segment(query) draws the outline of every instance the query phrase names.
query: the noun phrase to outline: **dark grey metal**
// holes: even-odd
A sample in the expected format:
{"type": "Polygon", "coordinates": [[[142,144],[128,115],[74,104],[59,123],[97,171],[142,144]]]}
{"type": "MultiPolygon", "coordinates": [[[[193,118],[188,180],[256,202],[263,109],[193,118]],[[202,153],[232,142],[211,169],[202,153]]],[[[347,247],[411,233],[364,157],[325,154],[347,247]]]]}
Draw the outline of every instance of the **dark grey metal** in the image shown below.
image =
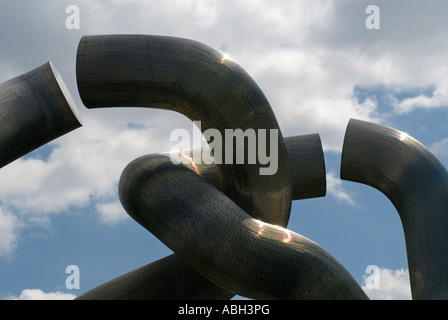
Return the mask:
{"type": "MultiPolygon", "coordinates": [[[[177,111],[194,121],[201,121],[202,132],[210,128],[218,129],[224,137],[226,129],[251,129],[278,130],[278,169],[275,175],[259,175],[260,164],[217,164],[223,191],[250,215],[264,221],[284,226],[288,224],[292,198],[292,187],[289,164],[285,146],[277,121],[264,94],[249,75],[236,63],[217,50],[192,40],[161,36],[139,35],[104,35],[102,36],[84,36],[79,43],[76,67],[78,87],[81,99],[87,108],[120,107],[147,107],[177,111]]],[[[185,287],[191,287],[191,292],[201,290],[201,283],[190,281],[197,277],[184,272],[177,277],[185,282],[185,287]]],[[[202,298],[213,299],[214,290],[203,292],[202,298]]],[[[164,299],[169,299],[173,296],[168,292],[164,299]]],[[[167,279],[173,276],[165,272],[167,279]]],[[[270,150],[269,141],[266,150],[270,150]]],[[[173,272],[170,266],[169,272],[173,272]]]]}
{"type": "Polygon", "coordinates": [[[208,300],[228,300],[235,295],[227,291],[214,284],[205,278],[182,260],[177,255],[173,254],[141,267],[104,283],[76,297],[75,300],[208,300]]]}
{"type": "MultiPolygon", "coordinates": [[[[310,199],[311,198],[322,197],[326,195],[326,173],[324,155],[319,134],[308,134],[297,136],[285,137],[284,140],[290,164],[292,185],[292,200],[310,199]]],[[[223,191],[221,184],[218,170],[216,164],[206,164],[202,158],[199,164],[190,162],[188,165],[192,170],[196,171],[209,183],[219,190],[223,191]]],[[[197,150],[183,151],[186,156],[193,159],[200,159],[204,149],[197,150]]]]}
{"type": "Polygon", "coordinates": [[[326,196],[326,173],[324,155],[319,134],[307,134],[309,135],[293,136],[284,138],[286,148],[289,160],[291,165],[290,166],[293,191],[292,199],[295,200],[307,199],[326,196]]]}
{"type": "Polygon", "coordinates": [[[162,241],[184,261],[197,270],[211,281],[233,293],[256,299],[367,299],[365,293],[341,264],[317,244],[302,236],[286,229],[265,223],[251,217],[232,201],[184,165],[173,165],[169,157],[162,155],[150,155],[137,158],[125,168],[120,179],[119,188],[120,199],[127,213],[162,241]]]}
{"type": "Polygon", "coordinates": [[[43,65],[22,75],[0,84],[0,168],[6,165],[37,148],[81,126],[81,122],[77,114],[75,103],[59,74],[50,61],[43,65]]]}
{"type": "MultiPolygon", "coordinates": [[[[286,226],[289,219],[291,205],[292,189],[289,164],[281,132],[274,114],[264,94],[250,76],[234,61],[226,58],[224,54],[204,44],[191,40],[164,36],[142,35],[100,35],[96,36],[84,36],[79,42],[76,67],[78,87],[81,99],[87,108],[124,107],[144,107],[171,110],[181,113],[193,121],[201,121],[201,131],[211,128],[219,130],[224,138],[226,129],[252,129],[279,130],[278,141],[278,172],[273,175],[259,175],[259,169],[264,166],[260,164],[220,164],[218,168],[225,193],[248,213],[254,217],[275,224],[286,226]]],[[[271,150],[268,139],[267,150],[271,150]]]]}
{"type": "Polygon", "coordinates": [[[404,231],[410,275],[412,294],[413,299],[448,299],[448,277],[446,271],[448,263],[448,174],[445,168],[435,156],[422,144],[405,133],[389,127],[363,121],[351,119],[348,125],[343,147],[341,167],[341,179],[362,183],[374,187],[386,195],[394,205],[400,216],[404,231]]]}
{"type": "MultiPolygon", "coordinates": [[[[230,299],[233,294],[221,289],[213,284],[181,260],[175,255],[171,255],[127,273],[90,290],[77,297],[78,300],[125,300],[132,299],[136,300],[163,299],[230,299]]],[[[323,152],[320,138],[318,134],[312,134],[284,138],[290,162],[293,185],[293,200],[325,196],[326,191],[325,166],[323,152]]],[[[215,164],[206,165],[202,160],[200,164],[196,164],[202,177],[209,183],[219,190],[222,190],[218,171],[215,164]]],[[[192,158],[200,158],[192,153],[203,151],[193,150],[189,152],[185,151],[186,155],[192,158]]],[[[191,164],[190,169],[195,170],[191,164]]]]}

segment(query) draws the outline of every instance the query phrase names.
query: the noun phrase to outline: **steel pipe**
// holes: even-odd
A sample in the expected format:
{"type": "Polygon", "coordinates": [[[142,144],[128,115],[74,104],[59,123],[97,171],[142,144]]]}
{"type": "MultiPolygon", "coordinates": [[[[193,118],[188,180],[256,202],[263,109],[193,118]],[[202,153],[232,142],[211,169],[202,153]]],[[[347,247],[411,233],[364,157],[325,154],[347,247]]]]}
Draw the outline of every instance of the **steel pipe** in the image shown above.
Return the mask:
{"type": "Polygon", "coordinates": [[[376,188],[388,197],[395,207],[400,217],[404,232],[410,276],[412,295],[413,299],[448,299],[448,277],[445,269],[448,263],[448,174],[445,168],[437,158],[422,144],[404,132],[388,127],[359,120],[351,119],[348,125],[344,141],[341,165],[341,179],[362,183],[376,188]]]}
{"type": "Polygon", "coordinates": [[[81,126],[81,121],[78,116],[75,104],[67,88],[59,74],[50,61],[43,65],[17,77],[0,84],[0,168],[21,157],[39,147],[81,126]]]}
{"type": "MultiPolygon", "coordinates": [[[[272,175],[260,175],[261,164],[217,164],[221,185],[227,195],[252,216],[264,221],[284,226],[288,224],[292,198],[292,187],[289,164],[283,139],[277,121],[267,100],[263,93],[253,80],[239,65],[222,53],[210,47],[192,40],[160,36],[134,35],[100,35],[98,36],[85,36],[81,39],[78,47],[76,67],[78,89],[81,99],[87,108],[122,107],[145,107],[176,111],[186,116],[193,121],[201,121],[201,130],[216,129],[224,136],[227,129],[278,130],[277,148],[278,164],[276,173],[272,175]]],[[[182,278],[186,287],[196,288],[197,284],[190,281],[196,277],[186,272],[182,278]]],[[[212,292],[203,291],[203,297],[213,299],[212,292]]],[[[269,139],[266,150],[270,150],[269,139]]],[[[191,293],[183,298],[189,299],[191,293]]],[[[168,280],[172,275],[166,274],[168,280]]]]}
{"type": "MultiPolygon", "coordinates": [[[[322,197],[326,195],[326,173],[324,156],[321,142],[319,134],[308,134],[305,135],[285,137],[284,141],[290,164],[290,173],[292,184],[292,200],[310,199],[311,198],[322,197]]],[[[208,164],[203,160],[204,148],[203,149],[183,151],[187,159],[186,165],[199,174],[209,183],[219,190],[223,191],[217,166],[214,164],[208,164]],[[200,163],[194,163],[193,159],[201,159],[200,163]]]]}
{"type": "MultiPolygon", "coordinates": [[[[127,300],[174,299],[178,300],[187,299],[230,299],[233,295],[210,282],[175,255],[171,255],[131,271],[90,290],[77,297],[78,300],[127,300]],[[184,277],[188,273],[188,278],[184,277]]],[[[290,161],[293,186],[293,200],[318,197],[326,195],[326,181],[324,156],[320,138],[318,134],[310,134],[301,136],[285,137],[285,143],[290,161]]],[[[218,190],[222,190],[218,171],[215,164],[206,164],[202,161],[198,166],[201,177],[218,190]]],[[[194,150],[187,153],[189,157],[193,158],[195,153],[202,153],[202,150],[194,150]]],[[[196,171],[193,166],[189,164],[191,170],[196,171]]]]}
{"type": "Polygon", "coordinates": [[[208,280],[183,261],[177,255],[173,254],[153,262],[119,276],[87,291],[75,298],[77,300],[212,300],[228,300],[235,295],[223,289],[208,280]],[[188,277],[187,281],[184,277],[188,277]]]}
{"type": "MultiPolygon", "coordinates": [[[[100,35],[96,36],[85,36],[81,39],[78,47],[76,67],[78,88],[81,99],[87,108],[126,107],[143,107],[169,110],[179,112],[193,121],[201,121],[201,130],[217,129],[224,138],[226,129],[257,130],[278,130],[278,138],[276,142],[278,154],[278,169],[274,175],[260,175],[260,168],[264,167],[258,160],[256,164],[219,164],[218,169],[225,194],[240,205],[245,211],[256,218],[283,226],[287,225],[291,207],[292,190],[289,165],[286,150],[280,129],[271,107],[264,94],[253,80],[239,65],[222,53],[208,46],[192,40],[170,37],[146,35],[100,35]]],[[[266,150],[270,150],[269,138],[266,150]]],[[[226,154],[223,145],[222,154],[226,154]]]]}
{"type": "Polygon", "coordinates": [[[166,155],[150,155],[137,158],[125,168],[119,181],[119,196],[123,206],[130,216],[160,239],[184,261],[210,280],[230,292],[254,299],[367,299],[365,293],[341,264],[317,244],[304,237],[289,230],[252,218],[226,196],[210,185],[186,166],[173,164],[166,155]]]}
{"type": "Polygon", "coordinates": [[[286,148],[290,164],[290,173],[292,181],[292,199],[295,200],[307,199],[326,196],[326,172],[324,155],[319,134],[309,134],[307,135],[293,136],[284,138],[286,148]]]}

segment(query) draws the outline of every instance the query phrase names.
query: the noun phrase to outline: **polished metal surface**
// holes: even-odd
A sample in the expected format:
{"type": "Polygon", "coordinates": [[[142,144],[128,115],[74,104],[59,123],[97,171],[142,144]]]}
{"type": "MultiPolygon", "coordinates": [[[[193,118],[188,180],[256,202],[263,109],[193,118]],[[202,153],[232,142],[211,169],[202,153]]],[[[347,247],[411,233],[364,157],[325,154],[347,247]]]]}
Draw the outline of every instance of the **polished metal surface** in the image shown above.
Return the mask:
{"type": "Polygon", "coordinates": [[[86,108],[127,107],[140,107],[164,109],[179,112],[193,121],[201,121],[201,130],[216,129],[225,137],[225,129],[258,130],[278,130],[278,171],[272,175],[259,175],[262,164],[222,164],[218,166],[225,194],[233,200],[253,217],[283,226],[287,225],[290,213],[292,192],[289,163],[281,132],[274,114],[265,96],[253,79],[234,61],[226,58],[224,54],[206,45],[192,40],[172,37],[147,35],[100,35],[96,36],[84,36],[80,41],[77,54],[76,72],[79,94],[86,108]]]}
{"type": "Polygon", "coordinates": [[[0,168],[21,157],[39,147],[81,126],[81,122],[78,116],[75,104],[60,75],[51,63],[47,62],[43,65],[17,77],[0,84],[0,168]]]}
{"type": "Polygon", "coordinates": [[[326,196],[326,172],[324,155],[319,134],[307,134],[309,135],[292,136],[284,138],[286,148],[290,164],[290,173],[292,181],[292,199],[295,200],[307,199],[326,196]]]}
{"type": "MultiPolygon", "coordinates": [[[[215,285],[182,261],[175,254],[138,268],[109,281],[82,294],[76,299],[83,300],[100,299],[104,300],[123,299],[217,299],[229,299],[234,295],[215,285]],[[188,282],[184,276],[188,274],[188,282]]],[[[310,134],[301,136],[285,137],[285,143],[291,166],[291,175],[293,183],[293,200],[320,197],[326,195],[326,185],[324,156],[319,134],[310,134]]],[[[201,163],[197,167],[202,178],[217,189],[222,190],[217,165],[201,163]]],[[[193,153],[202,153],[202,150],[194,150],[187,153],[189,157],[193,158],[193,153]]],[[[190,170],[197,171],[194,167],[189,164],[190,170]]]]}
{"type": "MultiPolygon", "coordinates": [[[[220,186],[223,192],[254,218],[285,227],[288,223],[293,193],[290,167],[284,141],[272,110],[265,96],[253,80],[239,65],[222,53],[201,43],[192,40],[160,36],[132,35],[104,35],[102,36],[86,36],[81,39],[78,48],[76,68],[78,87],[81,99],[87,108],[124,107],[141,107],[165,109],[180,112],[194,121],[201,121],[202,132],[210,128],[217,129],[224,135],[225,129],[278,130],[278,171],[273,175],[260,175],[260,164],[217,164],[220,186]]],[[[198,276],[185,272],[185,266],[174,268],[172,264],[182,264],[173,257],[169,257],[167,262],[162,261],[148,265],[145,269],[152,269],[157,265],[157,282],[170,282],[173,277],[187,289],[175,293],[171,290],[154,292],[154,296],[146,292],[145,297],[153,297],[169,299],[176,298],[188,299],[192,297],[192,292],[202,291],[198,298],[222,298],[228,294],[198,280],[198,276]],[[186,295],[178,295],[186,291],[186,295]]],[[[123,297],[123,291],[116,296],[112,294],[122,283],[118,280],[114,280],[80,296],[79,299],[88,299],[111,297],[123,297]]],[[[322,175],[315,188],[303,197],[325,192],[325,184],[322,190],[322,175]]],[[[315,167],[317,172],[324,162],[322,155],[315,167]]],[[[299,193],[304,192],[304,188],[294,196],[299,197],[299,193]]],[[[135,273],[139,278],[142,273],[135,271],[135,273]]],[[[315,135],[310,141],[317,140],[315,135]]],[[[152,277],[145,273],[147,279],[152,277]]],[[[294,167],[293,171],[301,171],[294,167]]]]}
{"type": "Polygon", "coordinates": [[[148,155],[136,159],[125,168],[120,179],[119,188],[119,195],[123,206],[130,216],[160,239],[184,261],[194,268],[208,279],[230,292],[254,299],[367,299],[366,294],[341,264],[316,243],[292,231],[252,218],[222,193],[212,187],[198,175],[184,165],[174,165],[166,155],[148,155]]]}
{"type": "MultiPolygon", "coordinates": [[[[305,135],[285,137],[284,141],[290,164],[292,187],[292,200],[308,199],[326,196],[326,172],[324,155],[319,134],[308,134],[305,135]]],[[[195,159],[201,159],[199,164],[192,162],[186,163],[190,168],[198,173],[209,183],[219,190],[223,191],[217,166],[214,163],[208,164],[202,159],[203,149],[197,149],[199,150],[182,151],[188,158],[195,159]]]]}
{"type": "MultiPolygon", "coordinates": [[[[122,107],[141,107],[165,109],[179,112],[193,121],[201,121],[201,130],[216,129],[224,136],[226,129],[278,130],[277,150],[278,154],[278,171],[272,175],[260,175],[261,164],[217,164],[223,192],[254,218],[286,227],[289,219],[292,197],[292,186],[289,163],[285,146],[277,121],[264,94],[250,76],[236,63],[217,50],[196,41],[172,37],[143,35],[100,35],[98,36],[85,36],[81,39],[78,47],[76,68],[78,88],[81,99],[87,108],[122,107]]],[[[192,287],[185,292],[198,291],[197,277],[179,270],[179,281],[185,282],[184,287],[192,287]]],[[[168,281],[173,275],[173,268],[163,263],[159,263],[169,271],[164,273],[168,281]]],[[[203,298],[213,298],[216,289],[209,291],[203,291],[203,298]]],[[[165,298],[170,300],[173,296],[173,292],[167,290],[165,298]]],[[[267,150],[271,149],[268,142],[267,150]]]]}
{"type": "MultiPolygon", "coordinates": [[[[289,218],[292,200],[320,197],[326,194],[325,165],[320,136],[315,134],[283,138],[273,112],[264,94],[250,76],[234,61],[224,54],[199,42],[174,37],[139,35],[83,36],[79,44],[76,63],[77,82],[80,96],[86,108],[136,107],[164,109],[179,112],[193,121],[201,121],[201,132],[214,128],[224,137],[227,129],[252,130],[259,136],[261,130],[278,132],[273,141],[267,139],[264,151],[275,149],[277,161],[274,174],[261,174],[267,165],[258,158],[256,163],[195,164],[193,160],[187,165],[175,165],[166,154],[145,155],[131,162],[122,173],[119,185],[119,197],[128,214],[176,253],[132,271],[82,294],[76,299],[229,299],[235,294],[256,299],[368,299],[361,287],[338,261],[316,243],[286,228],[289,218]]],[[[436,157],[422,144],[404,132],[385,126],[351,118],[347,128],[342,152],[341,179],[370,185],[387,196],[398,211],[404,230],[413,299],[448,299],[448,276],[444,273],[448,260],[448,172],[436,157]]],[[[48,63],[0,85],[0,168],[35,149],[81,126],[74,101],[60,76],[52,64],[48,63]]],[[[253,147],[245,145],[244,155],[253,147]]],[[[192,150],[187,159],[199,150],[192,150]]],[[[227,152],[223,144],[221,154],[227,152]]]]}
{"type": "Polygon", "coordinates": [[[448,277],[445,271],[448,264],[448,174],[445,168],[435,156],[422,144],[404,132],[385,126],[359,120],[351,119],[347,128],[343,148],[341,166],[341,179],[362,183],[376,188],[388,197],[397,210],[402,222],[405,238],[411,285],[413,299],[448,299],[448,277]]]}

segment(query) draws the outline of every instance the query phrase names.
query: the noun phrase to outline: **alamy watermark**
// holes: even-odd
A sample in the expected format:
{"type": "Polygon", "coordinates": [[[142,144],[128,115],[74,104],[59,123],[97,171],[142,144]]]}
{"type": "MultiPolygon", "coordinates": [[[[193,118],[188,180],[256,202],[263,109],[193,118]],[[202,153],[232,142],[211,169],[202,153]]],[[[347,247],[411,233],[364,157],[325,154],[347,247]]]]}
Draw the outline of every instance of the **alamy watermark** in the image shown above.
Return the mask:
{"type": "Polygon", "coordinates": [[[380,10],[378,6],[374,5],[369,5],[366,9],[365,13],[369,15],[365,21],[365,25],[368,30],[376,30],[380,29],[380,10]]]}
{"type": "Polygon", "coordinates": [[[365,288],[369,290],[376,290],[380,289],[380,269],[378,266],[374,265],[370,265],[366,267],[365,275],[366,273],[365,280],[365,288]]]}
{"type": "MultiPolygon", "coordinates": [[[[80,29],[80,8],[76,5],[67,5],[65,12],[68,15],[65,21],[65,27],[69,30],[80,29]]],[[[365,27],[369,30],[376,30],[380,29],[380,10],[378,6],[374,5],[370,5],[366,7],[365,14],[369,14],[365,21],[365,27]]]]}
{"type": "MultiPolygon", "coordinates": [[[[180,163],[197,165],[203,162],[206,164],[261,164],[259,171],[259,175],[274,175],[278,169],[278,142],[279,136],[278,129],[260,129],[256,130],[251,128],[245,130],[239,129],[224,129],[224,137],[218,129],[211,128],[206,130],[202,133],[208,143],[209,148],[203,148],[201,152],[197,153],[193,153],[193,157],[185,156],[183,151],[192,150],[194,145],[202,145],[202,136],[193,130],[193,137],[191,137],[189,132],[185,129],[175,129],[170,136],[170,141],[177,142],[171,149],[170,156],[171,160],[175,165],[180,163]]],[[[201,121],[193,121],[194,125],[201,129],[201,121]]]]}
{"type": "Polygon", "coordinates": [[[68,30],[79,29],[80,29],[80,10],[78,6],[74,5],[70,5],[66,7],[65,13],[70,15],[66,18],[65,23],[65,25],[68,30]]]}
{"type": "Polygon", "coordinates": [[[78,266],[76,265],[69,265],[68,267],[67,265],[65,272],[66,274],[70,274],[66,279],[65,285],[68,290],[79,289],[80,289],[80,270],[78,266]]]}

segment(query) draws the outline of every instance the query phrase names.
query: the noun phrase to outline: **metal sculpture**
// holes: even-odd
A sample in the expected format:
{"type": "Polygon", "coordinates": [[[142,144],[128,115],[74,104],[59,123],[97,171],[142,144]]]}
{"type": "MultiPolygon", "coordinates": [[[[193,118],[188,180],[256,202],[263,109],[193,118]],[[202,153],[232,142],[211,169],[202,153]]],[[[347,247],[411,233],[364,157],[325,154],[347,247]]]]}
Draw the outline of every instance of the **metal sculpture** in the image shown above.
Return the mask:
{"type": "MultiPolygon", "coordinates": [[[[326,192],[326,173],[324,156],[321,141],[319,134],[307,134],[307,135],[284,137],[284,141],[290,165],[290,173],[292,185],[292,200],[310,199],[325,196],[326,192]]],[[[213,164],[207,164],[203,161],[199,164],[188,163],[190,168],[196,171],[209,183],[222,192],[224,191],[221,181],[217,165],[213,164]]],[[[187,157],[193,159],[201,157],[202,153],[202,150],[192,150],[185,152],[187,157]]]]}
{"type": "Polygon", "coordinates": [[[343,147],[341,166],[341,179],[362,183],[374,187],[386,195],[398,211],[403,227],[405,238],[413,299],[448,299],[448,278],[444,270],[448,264],[448,174],[446,169],[434,155],[422,144],[407,134],[392,128],[359,120],[351,119],[348,125],[343,147]]]}
{"type": "MultiPolygon", "coordinates": [[[[112,107],[144,107],[161,108],[179,112],[194,120],[201,120],[203,131],[213,127],[224,134],[224,130],[229,128],[248,129],[280,129],[270,106],[263,93],[249,75],[238,65],[220,52],[203,44],[191,40],[169,37],[134,35],[108,35],[104,36],[87,36],[82,38],[78,47],[77,64],[77,79],[80,96],[87,108],[112,107]]],[[[280,133],[278,139],[278,172],[274,175],[265,176],[259,174],[260,165],[240,164],[217,164],[222,191],[251,216],[262,221],[286,227],[288,221],[292,197],[291,171],[284,142],[280,133]]],[[[181,292],[186,292],[184,299],[190,298],[193,292],[204,292],[197,297],[212,298],[222,298],[222,291],[198,281],[197,275],[186,273],[183,264],[170,256],[167,261],[157,262],[158,280],[166,278],[162,283],[173,283],[173,277],[178,281],[177,285],[187,289],[175,292],[165,287],[165,294],[157,292],[156,297],[171,298],[181,292]]],[[[121,282],[117,280],[95,291],[98,298],[111,294],[121,282]]],[[[89,293],[79,298],[95,297],[89,293]]],[[[141,269],[134,273],[141,275],[141,269]]]]}
{"type": "Polygon", "coordinates": [[[41,146],[81,126],[81,122],[78,116],[75,104],[65,84],[56,69],[50,61],[43,65],[17,77],[0,84],[0,168],[41,146]]]}
{"type": "MultiPolygon", "coordinates": [[[[86,108],[129,107],[157,108],[180,112],[192,120],[201,120],[203,132],[212,128],[223,134],[227,128],[278,130],[277,140],[272,141],[277,147],[278,163],[276,174],[260,175],[261,163],[251,164],[217,164],[196,166],[174,165],[166,154],[142,156],[129,164],[122,173],[119,186],[119,197],[126,211],[138,222],[171,248],[175,254],[132,271],[83,294],[76,299],[229,299],[235,294],[258,299],[367,299],[366,294],[338,261],[316,243],[287,229],[292,200],[325,196],[326,189],[324,156],[318,134],[283,138],[273,112],[264,94],[244,70],[221,52],[195,41],[170,37],[133,35],[84,36],[79,43],[76,68],[79,93],[86,108]]],[[[420,143],[406,134],[388,127],[352,119],[348,125],[342,153],[341,178],[367,184],[382,191],[395,205],[402,221],[406,240],[413,299],[448,299],[448,279],[443,272],[448,259],[448,173],[441,163],[420,143]]],[[[64,83],[50,62],[25,74],[0,85],[0,168],[40,146],[81,126],[75,105],[64,83]]]]}
{"type": "Polygon", "coordinates": [[[256,299],[366,299],[365,293],[347,271],[330,255],[317,244],[306,238],[286,229],[252,218],[222,193],[212,187],[193,171],[185,167],[173,164],[168,157],[161,155],[151,155],[138,158],[126,167],[120,179],[119,190],[120,199],[127,212],[140,224],[149,230],[175,252],[183,260],[213,282],[233,293],[256,299]]]}
{"type": "MultiPolygon", "coordinates": [[[[235,295],[215,285],[182,261],[175,254],[141,267],[109,281],[78,296],[77,300],[134,299],[228,299],[235,295]]],[[[293,183],[293,200],[320,197],[326,195],[325,163],[319,134],[311,134],[284,138],[291,165],[291,175],[293,183]]],[[[217,166],[213,164],[209,165],[202,164],[199,171],[202,178],[219,190],[222,190],[217,166]]]]}
{"type": "Polygon", "coordinates": [[[252,129],[278,130],[278,169],[276,175],[259,175],[261,163],[236,165],[224,164],[218,166],[223,185],[226,194],[253,217],[283,226],[287,226],[291,205],[291,183],[289,163],[281,132],[274,114],[264,94],[253,80],[240,66],[220,52],[208,46],[192,40],[171,37],[144,35],[102,35],[98,36],[84,36],[80,41],[77,54],[76,72],[79,94],[86,108],[125,107],[139,107],[163,109],[179,112],[193,121],[201,121],[201,130],[218,129],[224,137],[225,129],[236,128],[243,130],[252,129]]]}

